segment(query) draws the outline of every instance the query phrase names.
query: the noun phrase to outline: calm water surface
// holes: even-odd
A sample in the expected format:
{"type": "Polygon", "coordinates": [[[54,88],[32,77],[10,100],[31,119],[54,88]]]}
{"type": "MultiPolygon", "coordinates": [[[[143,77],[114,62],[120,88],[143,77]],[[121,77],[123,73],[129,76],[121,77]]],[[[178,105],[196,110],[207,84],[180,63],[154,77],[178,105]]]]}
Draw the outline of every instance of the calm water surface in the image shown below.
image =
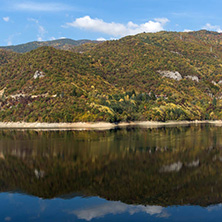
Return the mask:
{"type": "Polygon", "coordinates": [[[152,129],[138,128],[130,128],[105,131],[27,131],[0,130],[0,221],[80,221],[222,221],[222,127],[215,127],[207,125],[156,128],[152,129]]]}

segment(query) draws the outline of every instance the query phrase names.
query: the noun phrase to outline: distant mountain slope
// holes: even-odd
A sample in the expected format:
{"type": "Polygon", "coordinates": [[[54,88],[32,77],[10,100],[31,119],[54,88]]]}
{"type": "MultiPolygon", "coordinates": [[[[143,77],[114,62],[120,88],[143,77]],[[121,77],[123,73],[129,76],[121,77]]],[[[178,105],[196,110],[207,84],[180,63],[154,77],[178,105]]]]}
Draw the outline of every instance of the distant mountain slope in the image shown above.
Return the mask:
{"type": "Polygon", "coordinates": [[[188,35],[191,36],[192,36],[206,43],[207,44],[217,45],[221,45],[222,43],[222,33],[215,32],[211,31],[203,30],[201,30],[196,32],[192,31],[194,32],[189,32],[188,35]]]}
{"type": "Polygon", "coordinates": [[[23,54],[13,54],[11,58],[7,52],[0,62],[0,86],[0,121],[33,121],[58,122],[89,121],[111,121],[156,120],[160,121],[175,120],[187,120],[222,119],[222,46],[220,42],[222,38],[221,34],[207,31],[187,33],[168,32],[150,33],[143,33],[133,36],[128,36],[118,40],[103,42],[99,44],[87,43],[67,51],[56,49],[52,47],[44,46],[23,54]]]}
{"type": "Polygon", "coordinates": [[[88,53],[95,59],[94,67],[99,67],[103,72],[103,78],[114,83],[118,86],[127,89],[135,89],[146,92],[154,91],[155,92],[162,91],[162,94],[169,94],[177,90],[177,94],[185,93],[182,97],[189,95],[182,90],[186,91],[188,86],[195,86],[196,89],[200,90],[199,92],[202,96],[206,95],[210,92],[215,95],[220,92],[219,88],[221,83],[217,84],[211,83],[213,82],[218,83],[222,78],[222,57],[221,52],[222,46],[217,46],[220,48],[212,52],[210,50],[211,43],[207,45],[199,39],[192,36],[188,33],[159,32],[159,33],[150,34],[144,33],[134,36],[129,36],[117,41],[108,41],[98,45],[88,53]],[[168,71],[166,70],[180,73],[182,80],[180,81],[175,81],[172,85],[172,78],[162,78],[159,71],[168,71]],[[196,78],[196,81],[190,80],[196,78]],[[183,35],[182,39],[179,38],[183,35]]]}
{"type": "Polygon", "coordinates": [[[7,63],[13,60],[17,55],[18,54],[10,51],[9,51],[1,49],[0,50],[0,65],[7,63]]]}
{"type": "Polygon", "coordinates": [[[0,48],[4,49],[8,49],[14,51],[14,52],[23,53],[28,52],[32,50],[36,49],[43,46],[50,46],[54,47],[58,49],[62,49],[67,50],[74,48],[73,47],[81,45],[87,43],[100,43],[99,41],[83,40],[62,39],[61,39],[57,40],[47,41],[44,41],[40,42],[36,41],[18,45],[12,46],[0,47],[0,48]]]}

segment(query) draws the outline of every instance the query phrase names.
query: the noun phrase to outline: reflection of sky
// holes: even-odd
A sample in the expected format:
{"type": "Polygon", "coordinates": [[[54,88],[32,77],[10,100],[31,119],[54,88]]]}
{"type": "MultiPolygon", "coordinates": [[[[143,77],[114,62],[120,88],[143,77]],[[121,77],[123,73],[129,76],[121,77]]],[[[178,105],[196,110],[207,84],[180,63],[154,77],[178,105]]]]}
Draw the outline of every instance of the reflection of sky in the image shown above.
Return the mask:
{"type": "Polygon", "coordinates": [[[221,221],[222,215],[222,204],[214,205],[205,208],[198,206],[174,206],[165,208],[160,206],[129,205],[118,201],[110,201],[97,197],[91,197],[87,198],[77,197],[70,199],[66,199],[56,198],[47,200],[36,197],[20,194],[0,193],[0,222],[14,221],[17,222],[39,221],[44,222],[89,221],[95,221],[99,222],[107,221],[114,222],[119,221],[126,222],[131,222],[138,221],[142,222],[153,221],[187,221],[191,222],[202,221],[221,221]]]}
{"type": "Polygon", "coordinates": [[[98,218],[106,216],[104,215],[112,214],[116,215],[117,214],[129,213],[131,215],[142,212],[151,215],[158,215],[162,217],[164,216],[166,217],[170,216],[165,212],[164,213],[164,208],[160,206],[152,206],[132,205],[128,205],[118,201],[111,201],[104,204],[102,204],[87,208],[75,210],[71,212],[71,213],[75,215],[80,219],[84,219],[88,221],[93,220],[91,219],[98,218]]]}

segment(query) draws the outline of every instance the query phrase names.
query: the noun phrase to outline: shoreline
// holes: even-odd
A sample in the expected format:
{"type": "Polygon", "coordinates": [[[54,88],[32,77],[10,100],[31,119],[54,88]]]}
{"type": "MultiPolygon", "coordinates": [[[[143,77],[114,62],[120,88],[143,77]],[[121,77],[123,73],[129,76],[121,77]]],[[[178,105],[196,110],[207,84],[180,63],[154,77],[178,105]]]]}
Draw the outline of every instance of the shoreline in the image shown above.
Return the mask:
{"type": "Polygon", "coordinates": [[[48,130],[108,130],[113,129],[118,127],[122,128],[130,126],[132,126],[144,128],[155,128],[167,126],[183,126],[197,124],[208,124],[216,126],[222,126],[222,120],[214,120],[216,121],[207,120],[201,121],[197,120],[195,121],[171,121],[163,122],[151,121],[147,121],[125,122],[116,123],[102,122],[86,122],[64,123],[49,123],[43,122],[45,123],[35,122],[31,123],[27,122],[0,122],[0,129],[27,129],[48,130]]]}

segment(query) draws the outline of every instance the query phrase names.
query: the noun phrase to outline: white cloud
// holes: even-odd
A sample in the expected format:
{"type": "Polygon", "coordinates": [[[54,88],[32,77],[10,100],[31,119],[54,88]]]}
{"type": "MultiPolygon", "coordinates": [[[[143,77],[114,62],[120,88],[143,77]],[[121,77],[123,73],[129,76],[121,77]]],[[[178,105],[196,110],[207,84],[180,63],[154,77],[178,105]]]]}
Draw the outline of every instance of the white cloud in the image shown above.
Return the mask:
{"type": "Polygon", "coordinates": [[[18,3],[13,6],[13,7],[15,10],[24,11],[35,11],[50,12],[54,12],[63,11],[72,10],[75,8],[65,5],[66,4],[56,3],[46,3],[48,2],[43,3],[31,2],[30,1],[28,2],[18,3]]]}
{"type": "Polygon", "coordinates": [[[161,24],[165,25],[168,21],[169,22],[170,21],[166,18],[158,18],[154,19],[155,21],[160,23],[161,24]]]}
{"type": "Polygon", "coordinates": [[[85,17],[78,18],[74,21],[71,23],[67,23],[66,26],[71,27],[80,28],[91,31],[96,32],[98,32],[110,35],[116,37],[122,37],[128,35],[134,35],[143,32],[157,32],[163,30],[164,30],[164,25],[170,21],[166,18],[158,18],[153,20],[155,21],[149,21],[145,23],[141,24],[136,24],[130,21],[126,25],[119,23],[112,22],[110,23],[105,22],[101,19],[97,18],[93,19],[89,16],[83,16],[85,17]]]}
{"type": "Polygon", "coordinates": [[[37,37],[37,41],[43,41],[42,37],[37,37]]]}
{"type": "Polygon", "coordinates": [[[38,28],[38,32],[40,36],[44,36],[45,32],[46,34],[47,32],[43,26],[39,25],[38,28]]]}
{"type": "Polygon", "coordinates": [[[40,22],[36,19],[32,18],[28,18],[28,21],[35,22],[37,24],[40,22]]]}
{"type": "Polygon", "coordinates": [[[33,22],[37,25],[38,34],[37,35],[37,40],[39,41],[43,41],[44,36],[47,32],[43,26],[38,23],[40,22],[36,19],[30,18],[27,20],[33,22]]]}
{"type": "Polygon", "coordinates": [[[95,39],[98,41],[106,41],[106,39],[102,37],[95,39]]]}
{"type": "Polygon", "coordinates": [[[118,40],[118,38],[111,37],[110,40],[118,40]]]}
{"type": "Polygon", "coordinates": [[[100,218],[105,216],[108,214],[112,214],[114,215],[119,214],[128,213],[131,215],[142,212],[151,215],[153,215],[165,217],[169,217],[169,216],[163,207],[159,206],[153,206],[133,205],[129,205],[122,203],[118,201],[111,201],[102,205],[94,206],[89,208],[76,210],[69,213],[76,215],[79,219],[83,219],[89,221],[96,218],[100,218]]]}
{"type": "Polygon", "coordinates": [[[202,28],[205,29],[218,32],[221,33],[222,33],[222,28],[221,30],[220,26],[216,25],[212,25],[209,23],[208,23],[202,28]]]}
{"type": "Polygon", "coordinates": [[[19,36],[20,35],[22,34],[20,33],[17,33],[10,35],[6,40],[8,46],[12,45],[13,44],[13,40],[14,38],[19,36]]]}
{"type": "Polygon", "coordinates": [[[10,40],[7,41],[7,46],[11,46],[12,45],[12,41],[10,40]]]}
{"type": "Polygon", "coordinates": [[[10,18],[8,17],[3,17],[3,19],[5,22],[9,22],[10,18]]]}
{"type": "Polygon", "coordinates": [[[183,33],[184,32],[193,32],[193,30],[188,29],[184,29],[183,33]]]}

